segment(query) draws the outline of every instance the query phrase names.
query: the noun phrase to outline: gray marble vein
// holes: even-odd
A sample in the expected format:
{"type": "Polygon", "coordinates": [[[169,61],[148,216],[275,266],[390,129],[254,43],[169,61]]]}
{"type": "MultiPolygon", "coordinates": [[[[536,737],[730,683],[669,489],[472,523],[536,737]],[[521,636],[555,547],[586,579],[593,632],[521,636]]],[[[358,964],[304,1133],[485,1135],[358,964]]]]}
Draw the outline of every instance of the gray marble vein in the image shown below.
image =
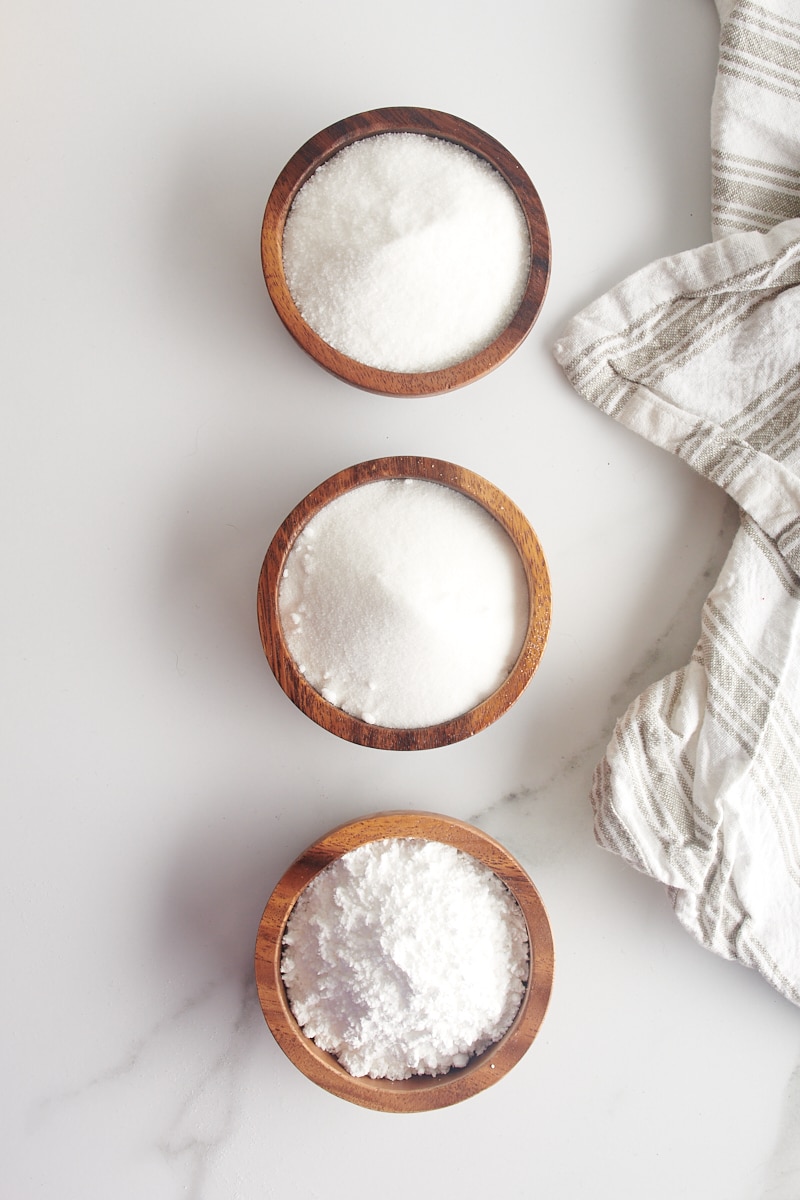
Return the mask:
{"type": "Polygon", "coordinates": [[[797,1200],[800,1195],[800,1051],[793,1069],[787,1081],[782,1103],[777,1136],[772,1154],[765,1167],[763,1189],[760,1195],[762,1200],[797,1200]]]}
{"type": "MultiPolygon", "coordinates": [[[[212,980],[131,1042],[125,1053],[102,1070],[74,1086],[46,1096],[29,1112],[27,1126],[33,1145],[38,1137],[49,1137],[59,1122],[68,1126],[76,1113],[101,1113],[107,1106],[125,1113],[125,1097],[149,1096],[154,1099],[146,1111],[148,1147],[141,1149],[182,1179],[180,1194],[198,1200],[205,1195],[205,1181],[214,1160],[236,1128],[240,1117],[236,1085],[250,1050],[250,1039],[261,1036],[263,1023],[251,970],[237,978],[212,980]],[[181,1056],[178,1048],[187,1044],[195,1049],[181,1056]]],[[[135,1124],[142,1124],[140,1112],[135,1124]]]]}

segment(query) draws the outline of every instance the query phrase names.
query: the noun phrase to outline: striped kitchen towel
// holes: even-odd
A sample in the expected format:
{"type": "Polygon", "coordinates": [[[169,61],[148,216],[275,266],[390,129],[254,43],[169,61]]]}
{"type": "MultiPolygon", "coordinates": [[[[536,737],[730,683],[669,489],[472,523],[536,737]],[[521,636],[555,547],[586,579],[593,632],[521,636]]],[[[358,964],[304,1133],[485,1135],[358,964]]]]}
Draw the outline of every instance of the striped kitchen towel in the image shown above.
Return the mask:
{"type": "Polygon", "coordinates": [[[703,608],[700,638],[689,664],[646,690],[621,717],[592,784],[597,841],[666,885],[680,922],[711,950],[757,969],[790,1000],[800,1005],[800,7],[797,0],[717,0],[721,24],[719,64],[712,110],[713,242],[649,265],[573,318],[554,351],[574,388],[604,412],[680,458],[731,494],[741,510],[741,523],[722,571],[703,608]]]}

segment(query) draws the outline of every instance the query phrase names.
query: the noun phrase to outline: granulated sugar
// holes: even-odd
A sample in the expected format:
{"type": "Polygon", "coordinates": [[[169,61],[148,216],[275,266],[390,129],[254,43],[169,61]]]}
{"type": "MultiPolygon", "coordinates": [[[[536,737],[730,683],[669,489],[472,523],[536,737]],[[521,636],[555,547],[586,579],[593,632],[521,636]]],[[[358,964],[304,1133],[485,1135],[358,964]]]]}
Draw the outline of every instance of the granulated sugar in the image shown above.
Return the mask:
{"type": "Polygon", "coordinates": [[[524,294],[530,262],[530,242],[524,214],[509,185],[488,162],[459,145],[438,138],[412,133],[385,133],[352,143],[319,167],[299,191],[286,220],[283,241],[284,272],[290,292],[305,320],[325,342],[357,361],[381,369],[412,373],[441,369],[470,357],[492,342],[510,322],[524,294]]]}
{"type": "Polygon", "coordinates": [[[481,505],[454,489],[424,479],[380,480],[354,489],[330,502],[307,523],[288,554],[279,592],[280,620],[290,654],[310,684],[334,705],[369,723],[396,728],[414,728],[441,723],[463,714],[490,695],[506,679],[521,650],[528,622],[528,589],[522,562],[508,534],[481,505]]]}
{"type": "Polygon", "coordinates": [[[416,1074],[438,1075],[460,1066],[498,1040],[510,1026],[519,1008],[530,968],[527,929],[518,904],[501,880],[480,862],[448,845],[422,839],[391,838],[358,847],[330,864],[302,891],[285,930],[281,971],[290,1006],[305,1034],[334,1055],[352,1075],[401,1080],[416,1074]]]}

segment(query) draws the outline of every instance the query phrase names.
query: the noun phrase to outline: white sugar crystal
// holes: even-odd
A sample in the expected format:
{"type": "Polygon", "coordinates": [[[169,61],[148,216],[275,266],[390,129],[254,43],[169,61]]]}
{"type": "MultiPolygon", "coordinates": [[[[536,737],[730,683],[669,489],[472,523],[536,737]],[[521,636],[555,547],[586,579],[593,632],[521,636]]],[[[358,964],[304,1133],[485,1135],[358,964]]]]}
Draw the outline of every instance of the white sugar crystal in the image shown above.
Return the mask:
{"type": "Polygon", "coordinates": [[[522,562],[508,534],[481,505],[453,489],[427,480],[381,480],[353,489],[326,505],[301,532],[289,554],[279,592],[281,624],[290,653],[310,684],[349,714],[385,727],[416,728],[454,719],[485,699],[506,679],[522,648],[528,620],[528,589],[522,562]]]}
{"type": "Polygon", "coordinates": [[[493,341],[510,322],[524,294],[530,262],[530,242],[524,214],[509,185],[489,163],[461,146],[442,139],[414,133],[387,133],[353,142],[317,169],[300,189],[286,219],[283,242],[283,265],[288,287],[304,319],[329,345],[362,363],[382,369],[413,373],[441,369],[470,357],[493,341]]]}

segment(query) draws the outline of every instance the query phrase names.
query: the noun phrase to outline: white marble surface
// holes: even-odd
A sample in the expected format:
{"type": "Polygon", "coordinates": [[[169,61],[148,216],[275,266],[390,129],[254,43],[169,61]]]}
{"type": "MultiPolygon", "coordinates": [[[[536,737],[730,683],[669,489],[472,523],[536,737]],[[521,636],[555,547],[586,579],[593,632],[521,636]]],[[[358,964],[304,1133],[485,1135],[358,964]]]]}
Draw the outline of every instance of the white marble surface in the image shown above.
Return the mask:
{"type": "Polygon", "coordinates": [[[577,399],[554,366],[549,349],[568,316],[637,266],[709,240],[708,113],[716,62],[717,20],[712,0],[580,0],[576,3],[412,0],[400,9],[350,0],[285,4],[7,0],[0,75],[3,182],[2,518],[3,790],[2,1197],[6,1200],[249,1200],[517,1194],[559,1200],[795,1200],[800,1194],[800,1014],[750,971],[714,958],[679,929],[663,890],[595,846],[587,788],[615,717],[643,685],[686,660],[697,635],[700,606],[731,539],[735,517],[719,492],[577,399]],[[539,1038],[519,1067],[487,1093],[440,1113],[403,1117],[372,1113],[328,1096],[299,1074],[274,1043],[255,1000],[251,953],[260,912],[280,872],[314,837],[349,817],[390,806],[441,810],[477,822],[516,852],[538,885],[552,919],[558,966],[552,1004],[539,1038]],[[260,649],[254,615],[256,575],[274,528],[309,489],[342,466],[392,452],[442,456],[484,474],[516,499],[540,534],[553,572],[554,626],[542,668],[511,714],[470,742],[445,750],[398,756],[340,743],[297,713],[274,682],[260,649]],[[257,243],[263,206],[277,173],[304,139],[344,115],[388,104],[418,104],[456,113],[494,134],[522,161],[539,189],[551,221],[554,269],[545,311],[523,349],[489,378],[449,397],[401,403],[359,393],[323,373],[295,347],[273,313],[261,277],[257,243]]]}

